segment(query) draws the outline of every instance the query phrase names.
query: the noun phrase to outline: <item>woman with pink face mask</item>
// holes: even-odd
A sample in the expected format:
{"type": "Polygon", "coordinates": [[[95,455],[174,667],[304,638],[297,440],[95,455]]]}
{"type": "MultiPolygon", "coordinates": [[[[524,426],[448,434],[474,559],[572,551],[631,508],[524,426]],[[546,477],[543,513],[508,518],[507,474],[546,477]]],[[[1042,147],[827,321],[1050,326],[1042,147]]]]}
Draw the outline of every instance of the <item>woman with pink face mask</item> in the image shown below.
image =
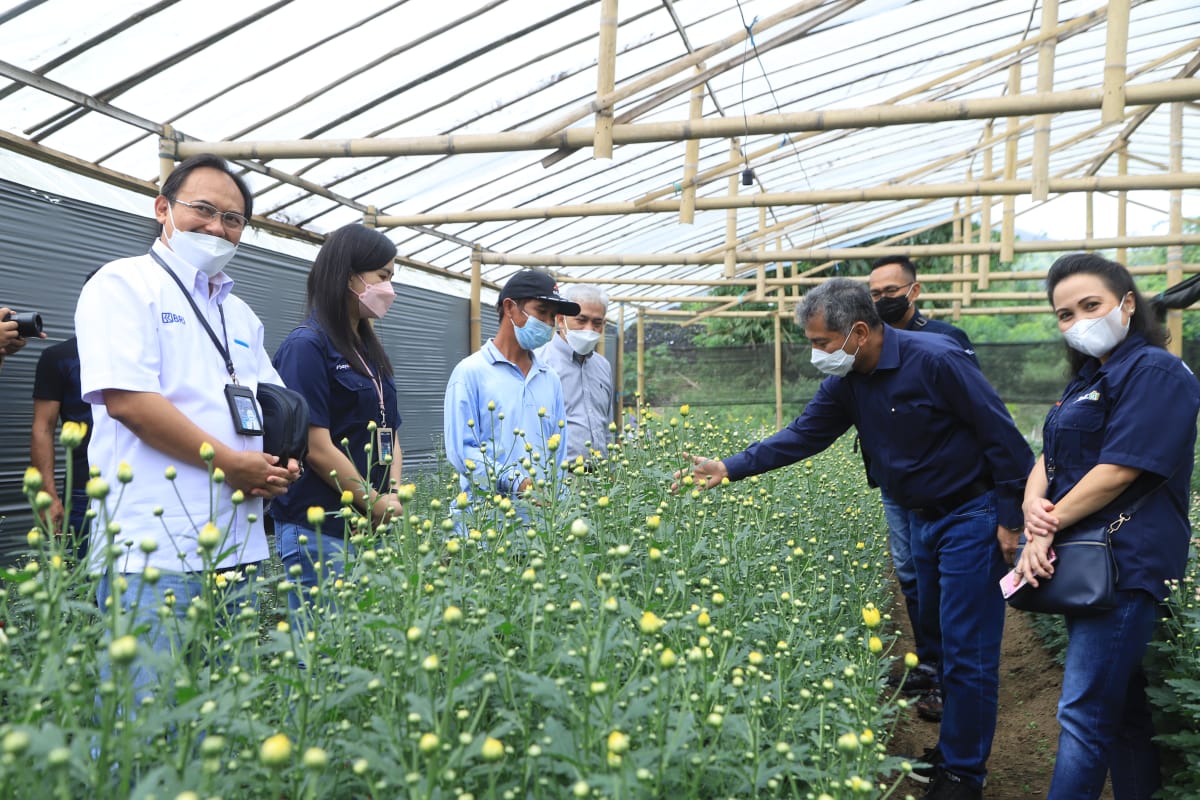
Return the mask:
{"type": "Polygon", "coordinates": [[[358,224],[349,224],[329,234],[317,256],[307,282],[308,319],[285,338],[272,361],[287,386],[305,396],[310,408],[309,450],[300,479],[267,512],[275,523],[275,546],[287,574],[299,589],[288,594],[294,622],[304,626],[311,589],[320,585],[315,606],[329,610],[333,579],[341,575],[350,548],[341,511],[343,492],[349,491],[357,513],[370,517],[373,526],[387,523],[403,511],[395,492],[401,478],[401,453],[395,431],[400,424],[392,366],[370,322],[385,316],[395,297],[392,279],[396,247],[384,234],[358,224]],[[315,506],[323,510],[323,520],[316,518],[315,506]]]}

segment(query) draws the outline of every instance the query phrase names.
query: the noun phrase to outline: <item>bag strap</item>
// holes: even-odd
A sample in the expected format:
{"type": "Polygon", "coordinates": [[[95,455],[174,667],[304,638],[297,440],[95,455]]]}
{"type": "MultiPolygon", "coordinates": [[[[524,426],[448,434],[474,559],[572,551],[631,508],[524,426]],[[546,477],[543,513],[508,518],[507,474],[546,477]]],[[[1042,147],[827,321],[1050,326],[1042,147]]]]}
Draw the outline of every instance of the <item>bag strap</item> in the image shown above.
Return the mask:
{"type": "Polygon", "coordinates": [[[1125,522],[1130,521],[1138,509],[1153,495],[1166,485],[1174,476],[1178,471],[1178,466],[1168,477],[1159,482],[1149,491],[1143,494],[1123,512],[1119,513],[1116,519],[1111,522],[1108,528],[1108,532],[1109,536],[1115,535],[1125,522]]]}

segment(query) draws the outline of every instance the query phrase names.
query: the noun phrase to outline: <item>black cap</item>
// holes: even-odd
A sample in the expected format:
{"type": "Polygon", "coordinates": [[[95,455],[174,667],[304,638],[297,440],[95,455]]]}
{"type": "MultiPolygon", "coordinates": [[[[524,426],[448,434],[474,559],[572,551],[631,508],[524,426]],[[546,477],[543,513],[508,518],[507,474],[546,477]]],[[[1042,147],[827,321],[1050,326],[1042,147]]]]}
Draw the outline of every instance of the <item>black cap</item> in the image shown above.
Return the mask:
{"type": "Polygon", "coordinates": [[[558,294],[558,287],[553,277],[548,273],[535,270],[524,270],[511,276],[502,289],[499,298],[500,302],[510,298],[516,301],[528,299],[536,299],[555,304],[558,308],[558,312],[567,316],[574,316],[580,314],[580,306],[558,294]]]}

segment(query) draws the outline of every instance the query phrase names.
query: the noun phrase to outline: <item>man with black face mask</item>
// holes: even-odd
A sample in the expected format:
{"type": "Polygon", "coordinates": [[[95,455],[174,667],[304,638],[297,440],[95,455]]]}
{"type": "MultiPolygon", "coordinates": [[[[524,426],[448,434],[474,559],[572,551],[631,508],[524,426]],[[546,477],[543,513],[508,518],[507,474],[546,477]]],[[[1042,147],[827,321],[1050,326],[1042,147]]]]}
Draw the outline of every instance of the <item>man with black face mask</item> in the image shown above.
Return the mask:
{"type": "MultiPolygon", "coordinates": [[[[930,721],[940,721],[942,713],[941,688],[937,679],[937,668],[941,659],[938,646],[941,636],[940,627],[921,630],[917,613],[917,576],[910,549],[908,512],[888,496],[886,492],[880,492],[889,531],[889,544],[895,570],[914,632],[916,651],[921,663],[920,667],[911,673],[904,687],[908,693],[923,695],[916,705],[919,716],[930,721]]],[[[869,278],[870,296],[882,321],[895,329],[946,335],[955,340],[977,365],[973,347],[965,332],[951,324],[923,316],[914,304],[921,291],[913,262],[905,256],[887,256],[874,261],[869,278]]],[[[863,457],[869,468],[869,454],[864,451],[863,457]]]]}

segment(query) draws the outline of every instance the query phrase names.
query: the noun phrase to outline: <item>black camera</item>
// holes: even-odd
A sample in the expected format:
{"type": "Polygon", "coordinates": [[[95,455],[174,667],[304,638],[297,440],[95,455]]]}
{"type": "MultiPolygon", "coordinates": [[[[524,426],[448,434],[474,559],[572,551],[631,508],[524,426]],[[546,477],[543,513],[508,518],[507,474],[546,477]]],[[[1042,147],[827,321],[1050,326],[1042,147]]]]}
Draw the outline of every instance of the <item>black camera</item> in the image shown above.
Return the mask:
{"type": "Polygon", "coordinates": [[[4,323],[12,320],[17,322],[17,329],[19,337],[27,339],[38,337],[43,333],[43,323],[41,315],[36,312],[15,313],[10,311],[3,319],[4,323]]]}

